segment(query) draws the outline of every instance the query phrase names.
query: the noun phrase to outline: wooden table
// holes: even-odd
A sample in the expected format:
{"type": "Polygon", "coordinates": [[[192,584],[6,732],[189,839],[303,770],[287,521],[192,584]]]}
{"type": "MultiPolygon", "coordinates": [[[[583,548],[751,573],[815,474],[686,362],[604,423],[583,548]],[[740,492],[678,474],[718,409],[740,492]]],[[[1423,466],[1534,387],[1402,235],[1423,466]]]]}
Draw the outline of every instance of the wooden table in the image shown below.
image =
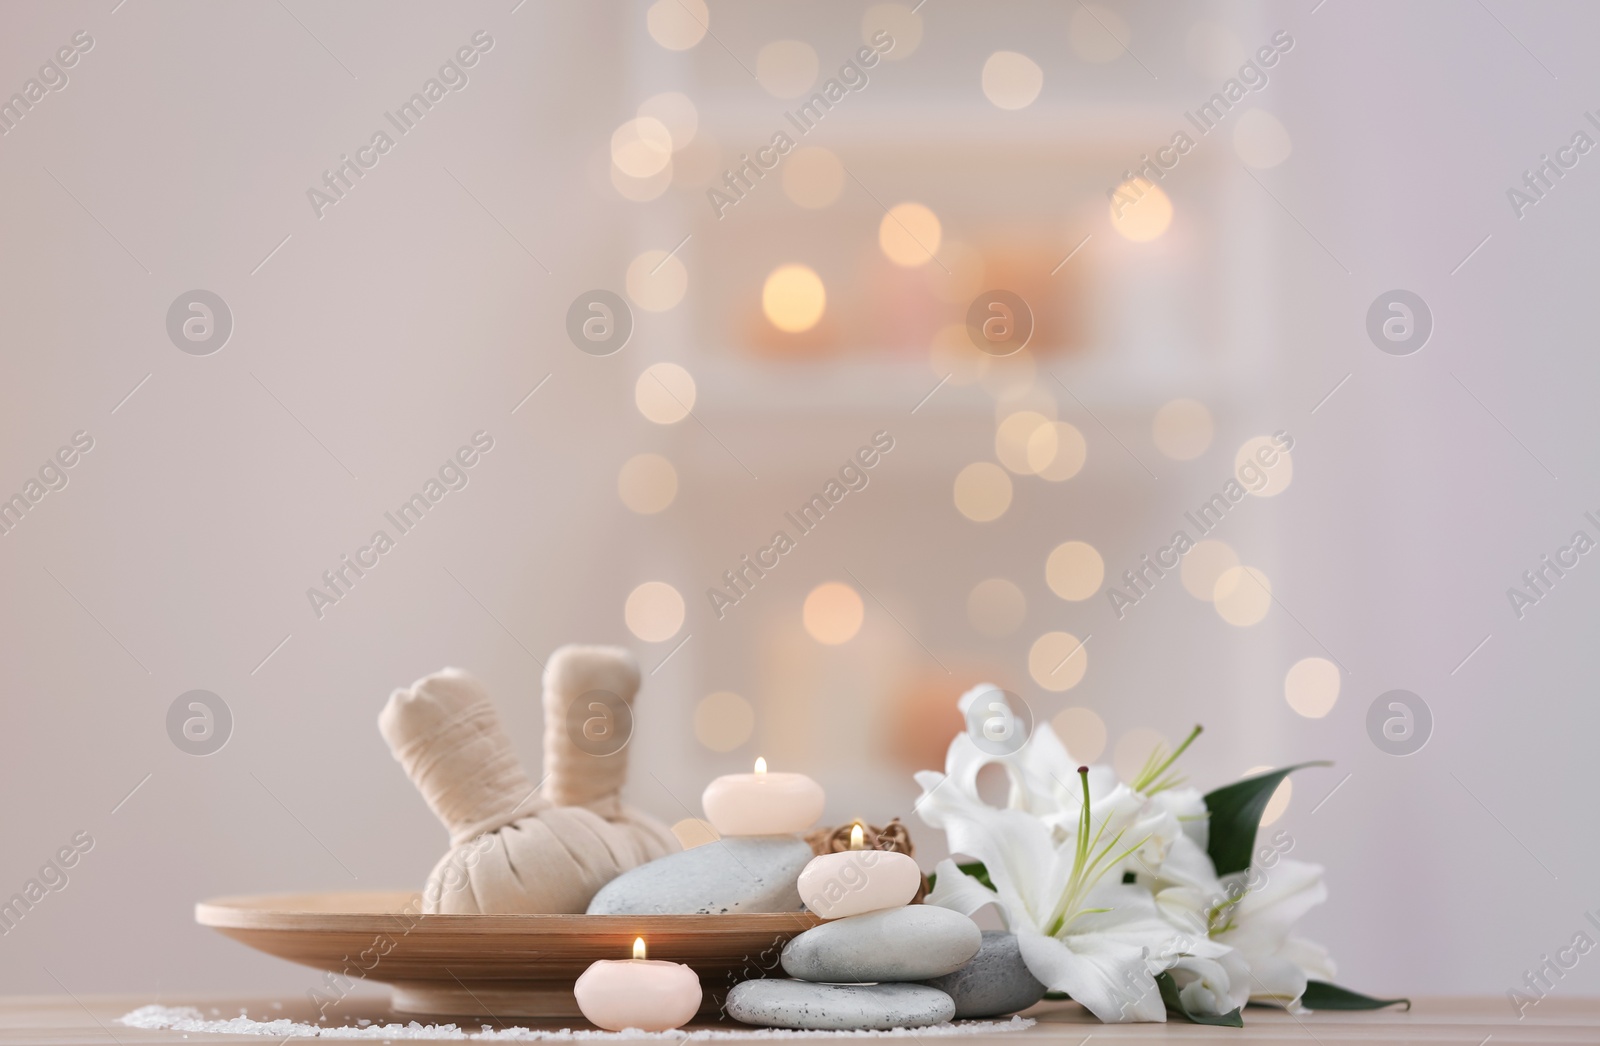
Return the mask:
{"type": "MultiPolygon", "coordinates": [[[[1183,1042],[1341,1046],[1348,1044],[1460,1044],[1466,1046],[1521,1044],[1600,1044],[1600,1000],[1547,998],[1519,1022],[1505,998],[1423,998],[1410,1011],[1346,1014],[1328,1012],[1297,1018],[1276,1010],[1248,1009],[1245,1029],[1210,1028],[1181,1023],[1105,1026],[1073,1004],[1043,1004],[1030,1013],[1039,1023],[1025,1031],[946,1039],[927,1036],[910,1042],[922,1046],[948,1042],[953,1046],[1036,1046],[1043,1042],[1080,1046],[1091,1033],[1095,1044],[1116,1043],[1129,1046],[1183,1042]]],[[[138,1030],[115,1023],[118,1017],[154,1000],[132,996],[0,996],[0,1043],[33,1046],[104,1046],[109,1043],[193,1045],[219,1043],[278,1045],[283,1041],[308,1042],[312,1039],[138,1030]]],[[[266,1020],[284,1017],[309,1023],[313,1008],[304,1000],[280,1000],[281,1009],[273,1009],[271,1000],[244,997],[160,1000],[164,1005],[194,1005],[207,1016],[233,1017],[244,1008],[252,1018],[266,1020]]],[[[382,1023],[397,1019],[380,998],[348,998],[333,1025],[362,1018],[382,1023]]],[[[490,1017],[457,1021],[465,1031],[476,1032],[482,1024],[499,1025],[490,1017]]],[[[525,1021],[506,1021],[505,1026],[541,1027],[525,1021]]],[[[327,1041],[382,1042],[382,1038],[327,1041]]]]}

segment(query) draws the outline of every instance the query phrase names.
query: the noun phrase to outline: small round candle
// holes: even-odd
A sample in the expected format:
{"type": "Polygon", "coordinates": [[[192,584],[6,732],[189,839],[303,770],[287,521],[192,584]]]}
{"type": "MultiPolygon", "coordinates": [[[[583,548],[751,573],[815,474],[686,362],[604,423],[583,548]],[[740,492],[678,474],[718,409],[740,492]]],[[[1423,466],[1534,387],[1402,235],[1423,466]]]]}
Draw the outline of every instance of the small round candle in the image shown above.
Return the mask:
{"type": "Polygon", "coordinates": [[[800,832],[812,826],[821,816],[825,803],[825,792],[815,780],[801,773],[768,772],[765,759],[757,758],[754,773],[725,775],[715,778],[702,794],[702,805],[707,818],[722,836],[780,835],[800,832]]]}
{"type": "Polygon", "coordinates": [[[575,981],[574,994],[581,1012],[592,1024],[609,1031],[621,1031],[629,1028],[652,1032],[678,1029],[694,1017],[702,1001],[702,987],[698,977],[688,965],[646,958],[646,946],[642,938],[635,938],[632,960],[597,960],[575,981]]]}
{"type": "Polygon", "coordinates": [[[850,851],[819,855],[808,863],[798,878],[798,891],[807,908],[824,919],[837,919],[906,905],[912,900],[921,884],[921,870],[910,856],[899,852],[865,849],[862,828],[858,823],[852,829],[850,851]]]}

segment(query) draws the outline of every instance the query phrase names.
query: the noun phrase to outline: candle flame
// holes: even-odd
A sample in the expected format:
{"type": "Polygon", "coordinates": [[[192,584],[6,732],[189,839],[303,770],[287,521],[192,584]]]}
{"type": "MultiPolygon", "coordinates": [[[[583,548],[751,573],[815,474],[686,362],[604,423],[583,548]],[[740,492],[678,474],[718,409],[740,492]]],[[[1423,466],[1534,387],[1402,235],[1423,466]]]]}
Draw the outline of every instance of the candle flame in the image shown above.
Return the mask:
{"type": "Polygon", "coordinates": [[[764,757],[759,757],[755,760],[754,767],[754,772],[758,774],[763,774],[767,773],[767,763],[764,757]]]}
{"type": "Polygon", "coordinates": [[[864,849],[864,832],[861,823],[857,823],[852,826],[850,837],[850,850],[857,851],[864,849]]]}
{"type": "Polygon", "coordinates": [[[645,942],[642,937],[636,937],[632,947],[632,957],[637,960],[641,960],[647,958],[647,951],[645,942]]]}

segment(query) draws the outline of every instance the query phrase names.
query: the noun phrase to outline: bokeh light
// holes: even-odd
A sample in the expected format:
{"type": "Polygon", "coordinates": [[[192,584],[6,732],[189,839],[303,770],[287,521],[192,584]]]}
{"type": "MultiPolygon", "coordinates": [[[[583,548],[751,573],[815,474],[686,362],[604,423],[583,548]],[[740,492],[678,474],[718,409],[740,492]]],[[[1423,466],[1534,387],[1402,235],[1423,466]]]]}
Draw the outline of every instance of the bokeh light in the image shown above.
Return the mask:
{"type": "Polygon", "coordinates": [[[849,584],[841,582],[828,582],[817,586],[808,594],[804,602],[802,616],[805,629],[816,641],[829,645],[838,645],[847,642],[859,632],[864,620],[864,604],[859,594],[849,584]]]}
{"type": "Polygon", "coordinates": [[[658,424],[673,424],[688,416],[694,407],[697,391],[693,377],[687,370],[675,363],[665,362],[651,365],[642,372],[636,382],[635,393],[636,406],[645,418],[658,424]]]}
{"type": "Polygon", "coordinates": [[[1218,577],[1214,590],[1213,602],[1218,613],[1228,623],[1241,627],[1248,627],[1261,621],[1270,609],[1272,602],[1270,583],[1265,575],[1258,569],[1246,566],[1237,566],[1225,571],[1218,577]]]}
{"type": "Polygon", "coordinates": [[[967,601],[967,613],[970,624],[981,634],[997,638],[1012,634],[1022,625],[1026,618],[1027,610],[1026,596],[1016,584],[1005,578],[990,578],[979,582],[970,590],[967,601]]]}
{"type": "Polygon", "coordinates": [[[1080,471],[1086,460],[1086,442],[1081,432],[1070,423],[1057,421],[1040,426],[1030,433],[1026,454],[1029,470],[1048,481],[1059,482],[1071,479],[1080,471]]]}
{"type": "Polygon", "coordinates": [[[782,332],[795,333],[806,331],[817,324],[825,311],[826,291],[821,279],[814,270],[804,264],[787,264],[775,269],[767,278],[763,286],[762,299],[763,311],[769,321],[782,332]]]}
{"type": "Polygon", "coordinates": [[[1260,497],[1273,497],[1289,487],[1293,476],[1292,454],[1281,449],[1275,440],[1268,436],[1256,436],[1246,441],[1237,452],[1234,463],[1235,475],[1246,491],[1260,497]]]}
{"type": "Polygon", "coordinates": [[[610,168],[610,178],[613,186],[622,197],[632,202],[643,203],[659,198],[671,186],[675,172],[675,165],[669,161],[659,172],[644,178],[636,178],[628,175],[613,164],[610,168]]]}
{"type": "Polygon", "coordinates": [[[1108,736],[1107,728],[1101,717],[1091,709],[1080,707],[1063,709],[1051,719],[1051,726],[1065,746],[1072,758],[1082,764],[1094,763],[1104,753],[1108,736]]]}
{"type": "MultiPolygon", "coordinates": [[[[1259,823],[1263,827],[1270,825],[1280,819],[1287,810],[1292,797],[1292,783],[1290,777],[1285,777],[1274,791],[1263,812],[1259,823]]],[[[1241,777],[1247,778],[1277,769],[1271,766],[1258,766],[1246,771],[1241,777]]]]}
{"type": "Polygon", "coordinates": [[[1031,475],[1036,471],[1029,454],[1030,441],[1037,430],[1051,424],[1050,419],[1042,414],[1031,410],[1020,410],[1007,415],[997,427],[995,439],[996,454],[1001,464],[1014,473],[1021,475],[1031,475]]]}
{"type": "Polygon", "coordinates": [[[1238,556],[1230,545],[1215,539],[1206,539],[1198,542],[1182,557],[1180,571],[1183,586],[1194,597],[1209,603],[1215,599],[1218,580],[1223,574],[1239,565],[1238,556]]]}
{"type": "Polygon", "coordinates": [[[653,581],[640,584],[627,597],[624,610],[625,621],[629,631],[641,640],[648,642],[661,642],[672,638],[682,626],[685,613],[685,603],[677,589],[665,582],[653,581]]]}
{"type": "Polygon", "coordinates": [[[1098,592],[1103,581],[1105,571],[1103,559],[1095,548],[1087,542],[1072,540],[1057,546],[1047,558],[1045,571],[1047,583],[1053,592],[1064,600],[1082,601],[1090,598],[1098,592]]]}
{"type": "Polygon", "coordinates": [[[627,294],[634,304],[647,311],[667,311],[682,301],[688,287],[688,271],[680,258],[664,250],[652,249],[639,254],[628,267],[625,278],[627,294]]]}
{"type": "Polygon", "coordinates": [[[744,698],[733,692],[719,691],[702,698],[696,705],[694,715],[694,730],[697,740],[706,747],[717,752],[731,751],[748,741],[754,732],[755,710],[744,698]]]}
{"type": "Polygon", "coordinates": [[[1234,127],[1233,142],[1236,153],[1247,166],[1258,169],[1267,169],[1283,163],[1292,154],[1292,141],[1286,127],[1275,116],[1261,109],[1252,109],[1242,114],[1234,127]]]}
{"type": "Polygon", "coordinates": [[[817,80],[819,65],[817,53],[809,44],[795,40],[779,40],[764,45],[757,54],[755,71],[758,81],[768,92],[776,97],[786,99],[799,97],[809,91],[817,80]]]}
{"type": "Polygon", "coordinates": [[[923,34],[922,18],[911,5],[898,3],[872,4],[863,14],[861,26],[861,40],[869,46],[876,46],[875,36],[881,31],[888,34],[887,38],[894,46],[880,53],[884,61],[901,61],[915,53],[921,42],[923,34]]]}
{"type": "Polygon", "coordinates": [[[883,253],[895,264],[905,267],[916,267],[931,261],[938,252],[942,236],[942,228],[938,217],[927,206],[914,202],[903,202],[889,209],[880,222],[878,238],[883,253]]]}
{"type": "Polygon", "coordinates": [[[1125,52],[1125,44],[1132,34],[1128,23],[1112,10],[1101,5],[1080,3],[1073,12],[1069,26],[1070,43],[1077,56],[1092,63],[1102,64],[1114,61],[1125,52]]]}
{"type": "Polygon", "coordinates": [[[1192,399],[1173,399],[1157,410],[1152,423],[1152,438],[1158,450],[1171,460],[1186,461],[1199,457],[1210,445],[1213,435],[1213,422],[1209,409],[1202,403],[1192,399]]]}
{"type": "Polygon", "coordinates": [[[647,10],[646,21],[649,34],[661,46],[670,50],[686,50],[695,46],[706,35],[709,24],[709,10],[704,0],[658,0],[647,10]]]}
{"type": "Polygon", "coordinates": [[[680,92],[665,92],[653,96],[640,104],[636,112],[637,117],[652,119],[664,126],[670,135],[671,147],[674,152],[681,151],[693,141],[698,128],[698,112],[690,97],[680,92]]]}
{"type": "Polygon", "coordinates": [[[1170,199],[1157,185],[1136,180],[1123,183],[1116,191],[1116,197],[1111,201],[1110,213],[1113,226],[1120,235],[1133,242],[1146,242],[1156,239],[1166,232],[1172,221],[1174,210],[1170,199]]]}
{"type": "Polygon", "coordinates": [[[1088,663],[1088,652],[1081,641],[1071,633],[1056,631],[1041,635],[1030,648],[1028,661],[1030,675],[1039,686],[1052,691],[1065,691],[1075,686],[1083,679],[1088,663]]]}
{"type": "Polygon", "coordinates": [[[1001,50],[990,55],[983,66],[981,77],[982,90],[986,98],[999,109],[1012,110],[1025,108],[1036,100],[1043,87],[1043,72],[1040,66],[1030,58],[1018,52],[1001,50]]]}
{"type": "Polygon", "coordinates": [[[1332,710],[1339,696],[1341,681],[1340,670],[1332,661],[1321,657],[1308,657],[1296,662],[1286,673],[1284,687],[1286,701],[1295,712],[1307,718],[1322,718],[1332,710]]]}
{"type": "Polygon", "coordinates": [[[655,118],[641,116],[625,122],[616,129],[611,138],[611,156],[613,164],[624,174],[637,179],[648,178],[662,171],[671,160],[673,149],[673,138],[665,124],[655,118]]]}
{"type": "Polygon", "coordinates": [[[975,462],[962,469],[955,479],[953,495],[955,506],[962,515],[975,522],[987,522],[998,518],[1005,513],[1012,500],[1012,485],[1009,475],[1000,466],[990,462],[975,462]]]}
{"type": "Polygon", "coordinates": [[[709,822],[698,818],[687,818],[674,823],[671,830],[685,850],[717,841],[721,836],[709,822]]]}
{"type": "Polygon", "coordinates": [[[797,205],[810,209],[822,209],[836,202],[842,192],[845,176],[843,167],[838,158],[831,150],[821,147],[806,147],[793,150],[782,167],[782,184],[786,196],[797,205]]]}
{"type": "Polygon", "coordinates": [[[942,379],[948,377],[950,385],[961,386],[973,384],[981,379],[993,357],[976,348],[964,323],[945,326],[934,335],[929,350],[929,366],[933,373],[942,379]]]}
{"type": "Polygon", "coordinates": [[[619,470],[617,486],[620,498],[630,510],[643,515],[659,513],[671,505],[678,491],[678,478],[676,470],[671,461],[661,455],[653,453],[641,453],[627,460],[619,470]]]}
{"type": "Polygon", "coordinates": [[[1207,21],[1195,22],[1186,36],[1185,53],[1192,68],[1206,77],[1222,80],[1235,76],[1243,63],[1250,58],[1250,52],[1240,38],[1230,29],[1218,23],[1207,21]]]}

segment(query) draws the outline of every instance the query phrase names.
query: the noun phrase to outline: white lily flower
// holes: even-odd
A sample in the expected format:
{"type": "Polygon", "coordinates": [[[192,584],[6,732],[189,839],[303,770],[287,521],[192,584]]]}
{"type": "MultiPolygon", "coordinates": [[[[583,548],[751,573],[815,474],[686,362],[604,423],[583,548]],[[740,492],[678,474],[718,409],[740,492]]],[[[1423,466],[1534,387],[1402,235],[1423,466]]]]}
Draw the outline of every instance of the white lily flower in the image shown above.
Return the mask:
{"type": "Polygon", "coordinates": [[[1189,956],[1181,957],[1171,970],[1174,983],[1178,986],[1180,1000],[1190,1013],[1217,1016],[1237,1011],[1249,1001],[1251,992],[1251,970],[1248,963],[1238,951],[1224,948],[1215,958],[1189,956]]]}
{"type": "MultiPolygon", "coordinates": [[[[1237,902],[1220,913],[1221,925],[1212,932],[1213,940],[1236,949],[1249,965],[1251,976],[1251,1000],[1298,1010],[1309,978],[1328,980],[1335,976],[1335,966],[1324,947],[1290,934],[1295,923],[1313,907],[1328,899],[1321,866],[1281,858],[1272,869],[1253,869],[1251,874],[1263,880],[1244,891],[1237,902]]],[[[1247,873],[1228,877],[1229,881],[1238,884],[1247,873]]]]}

